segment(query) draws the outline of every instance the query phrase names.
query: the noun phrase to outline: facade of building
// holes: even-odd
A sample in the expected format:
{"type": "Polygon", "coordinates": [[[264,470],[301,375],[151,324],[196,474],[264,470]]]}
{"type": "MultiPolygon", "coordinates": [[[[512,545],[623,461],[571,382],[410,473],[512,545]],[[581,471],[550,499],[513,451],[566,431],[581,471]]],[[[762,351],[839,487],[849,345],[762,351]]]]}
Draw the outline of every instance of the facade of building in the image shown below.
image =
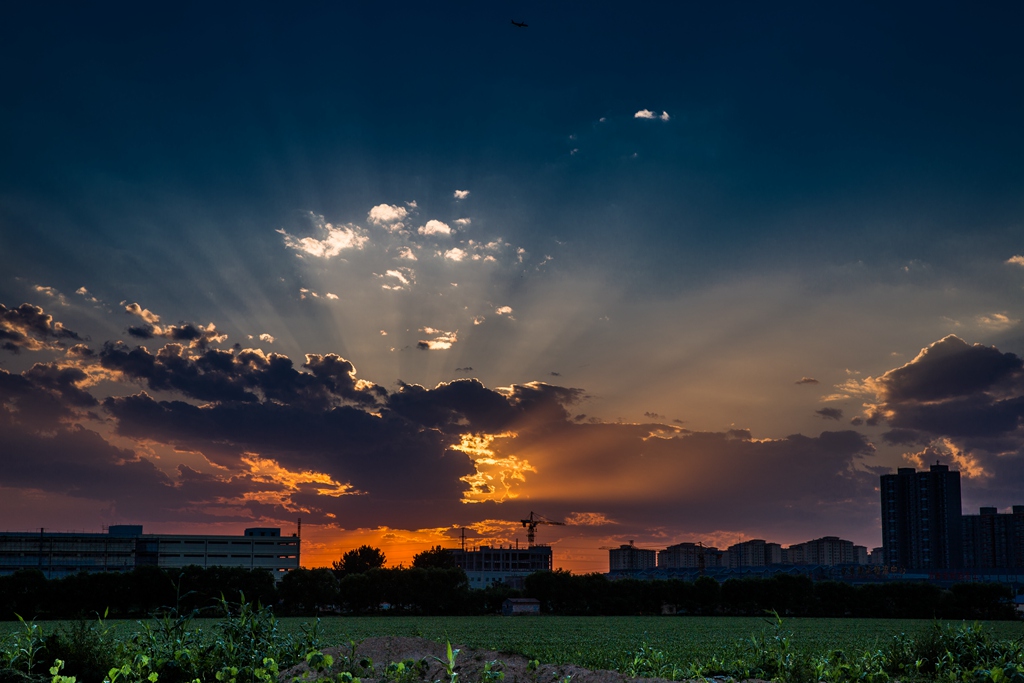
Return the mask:
{"type": "Polygon", "coordinates": [[[961,568],[964,558],[960,482],[960,474],[943,465],[935,464],[926,472],[918,472],[912,468],[899,468],[897,474],[881,475],[881,511],[883,546],[887,564],[902,569],[928,570],[961,568]]]}
{"type": "MultiPolygon", "coordinates": [[[[828,536],[802,543],[789,546],[787,554],[788,564],[801,564],[831,566],[857,563],[857,558],[852,541],[843,540],[837,537],[828,536]]],[[[864,552],[866,565],[866,548],[864,552]]]]}
{"type": "Polygon", "coordinates": [[[137,567],[154,566],[165,568],[179,568],[192,565],[237,567],[269,570],[278,581],[285,573],[299,567],[300,539],[296,536],[282,537],[279,528],[250,528],[242,536],[206,535],[144,534],[141,525],[115,525],[105,533],[11,532],[0,534],[0,574],[9,574],[21,569],[38,569],[48,578],[60,578],[84,572],[131,571],[137,567]]]}
{"type": "Polygon", "coordinates": [[[457,566],[465,570],[471,588],[485,588],[494,583],[501,582],[513,588],[522,589],[525,576],[538,571],[551,571],[553,566],[553,554],[550,546],[535,545],[526,548],[481,546],[474,550],[455,549],[449,550],[457,566]]]}
{"type": "Polygon", "coordinates": [[[661,568],[675,569],[682,568],[705,568],[721,566],[723,553],[716,548],[694,543],[681,543],[670,546],[664,550],[658,551],[657,556],[657,566],[661,568]]]}
{"type": "Polygon", "coordinates": [[[618,549],[609,549],[609,563],[610,571],[629,571],[651,569],[657,566],[657,550],[637,548],[632,541],[628,544],[622,544],[618,549]]]}
{"type": "Polygon", "coordinates": [[[994,507],[981,507],[979,515],[963,515],[962,520],[964,555],[964,566],[973,569],[997,569],[1024,568],[1024,506],[1013,506],[1010,514],[999,514],[994,507]]]}
{"type": "Polygon", "coordinates": [[[767,542],[761,539],[754,539],[729,546],[726,554],[728,567],[732,568],[747,567],[758,567],[779,564],[783,564],[783,550],[780,544],[767,542]]]}

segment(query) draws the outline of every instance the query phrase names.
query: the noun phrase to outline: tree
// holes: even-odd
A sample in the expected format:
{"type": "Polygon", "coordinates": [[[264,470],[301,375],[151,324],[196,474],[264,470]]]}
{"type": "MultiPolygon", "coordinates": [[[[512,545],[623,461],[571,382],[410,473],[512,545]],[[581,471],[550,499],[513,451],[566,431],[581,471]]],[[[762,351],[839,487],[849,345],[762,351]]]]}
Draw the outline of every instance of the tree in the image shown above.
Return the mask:
{"type": "Polygon", "coordinates": [[[363,545],[356,549],[345,552],[340,560],[332,563],[333,568],[340,576],[363,573],[376,568],[382,568],[386,561],[386,557],[380,549],[366,545],[363,545]]]}
{"type": "Polygon", "coordinates": [[[452,553],[448,550],[438,545],[416,554],[413,559],[412,567],[417,568],[437,568],[444,569],[456,567],[456,563],[452,553]]]}

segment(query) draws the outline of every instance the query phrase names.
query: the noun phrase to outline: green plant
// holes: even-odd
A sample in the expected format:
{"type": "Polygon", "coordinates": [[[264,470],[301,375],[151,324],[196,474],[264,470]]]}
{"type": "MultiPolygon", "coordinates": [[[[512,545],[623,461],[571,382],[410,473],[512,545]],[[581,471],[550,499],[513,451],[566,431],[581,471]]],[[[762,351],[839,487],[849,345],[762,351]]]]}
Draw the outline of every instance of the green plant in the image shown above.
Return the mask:
{"type": "Polygon", "coordinates": [[[34,619],[28,622],[20,615],[16,615],[21,627],[9,636],[9,643],[4,649],[3,661],[6,667],[19,670],[31,675],[36,665],[38,656],[45,648],[45,637],[34,619]]]}
{"type": "Polygon", "coordinates": [[[456,666],[456,658],[460,651],[459,649],[453,649],[449,639],[446,643],[446,659],[434,657],[435,660],[442,664],[445,670],[446,678],[447,683],[457,683],[459,675],[455,670],[456,666]]]}

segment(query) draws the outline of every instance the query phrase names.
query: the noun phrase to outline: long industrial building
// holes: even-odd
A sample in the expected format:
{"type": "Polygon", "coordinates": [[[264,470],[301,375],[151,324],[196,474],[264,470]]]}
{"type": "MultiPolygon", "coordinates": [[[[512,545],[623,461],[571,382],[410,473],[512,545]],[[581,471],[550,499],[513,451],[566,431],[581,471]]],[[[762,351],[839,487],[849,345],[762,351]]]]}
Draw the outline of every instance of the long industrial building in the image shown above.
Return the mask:
{"type": "Polygon", "coordinates": [[[181,568],[192,565],[204,567],[219,566],[269,570],[277,581],[288,572],[299,567],[300,555],[300,539],[297,535],[282,537],[280,528],[248,528],[243,535],[144,534],[142,525],[113,525],[106,533],[12,532],[0,533],[0,576],[24,569],[38,569],[48,578],[60,578],[84,572],[126,572],[142,566],[155,566],[165,568],[181,568]]]}

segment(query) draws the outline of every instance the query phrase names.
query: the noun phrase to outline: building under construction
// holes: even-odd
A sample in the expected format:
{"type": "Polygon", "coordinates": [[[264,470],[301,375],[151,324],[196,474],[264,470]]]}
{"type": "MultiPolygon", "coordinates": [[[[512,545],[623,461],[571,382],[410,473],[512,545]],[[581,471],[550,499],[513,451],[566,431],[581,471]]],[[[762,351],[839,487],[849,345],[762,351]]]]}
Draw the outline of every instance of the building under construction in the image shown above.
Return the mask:
{"type": "Polygon", "coordinates": [[[67,532],[0,532],[0,576],[24,569],[37,569],[48,578],[60,578],[84,572],[127,572],[143,566],[178,568],[193,565],[204,567],[219,566],[269,570],[277,581],[288,572],[299,567],[300,541],[298,535],[282,537],[280,528],[248,528],[241,536],[177,534],[144,534],[141,525],[114,525],[104,533],[67,532]]]}
{"type": "Polygon", "coordinates": [[[481,546],[475,549],[453,549],[449,551],[458,566],[466,572],[471,588],[483,588],[500,581],[513,588],[522,588],[525,576],[538,571],[551,571],[553,566],[553,554],[550,546],[536,545],[522,548],[511,546],[504,547],[481,546]]]}

